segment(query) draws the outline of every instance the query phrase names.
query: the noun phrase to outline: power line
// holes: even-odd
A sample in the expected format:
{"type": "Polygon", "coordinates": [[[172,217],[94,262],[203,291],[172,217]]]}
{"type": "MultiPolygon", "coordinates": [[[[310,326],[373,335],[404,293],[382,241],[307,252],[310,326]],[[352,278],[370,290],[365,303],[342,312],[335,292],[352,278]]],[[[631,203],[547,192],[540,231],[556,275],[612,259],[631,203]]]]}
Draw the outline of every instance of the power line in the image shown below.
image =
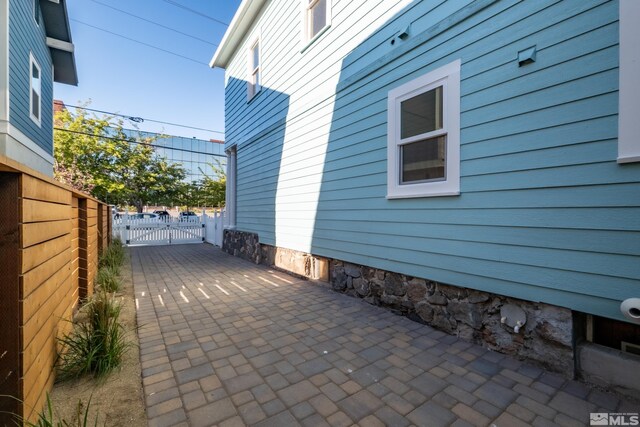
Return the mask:
{"type": "Polygon", "coordinates": [[[177,7],[181,8],[195,14],[213,21],[228,27],[229,24],[226,23],[215,18],[198,11],[190,8],[174,1],[172,0],[164,0],[165,2],[177,7]]]}
{"type": "Polygon", "coordinates": [[[156,120],[134,116],[127,115],[111,112],[73,105],[69,105],[65,104],[66,107],[68,107],[90,111],[115,116],[126,118],[135,122],[142,122],[146,121],[156,123],[164,124],[179,127],[210,132],[215,133],[224,134],[224,131],[219,131],[197,127],[192,126],[173,123],[164,121],[156,120]]]}
{"type": "Polygon", "coordinates": [[[171,150],[187,152],[191,153],[209,155],[213,156],[226,158],[226,156],[221,154],[208,153],[192,150],[178,148],[168,147],[156,144],[148,143],[137,141],[133,141],[126,139],[119,138],[107,136],[85,132],[70,130],[64,128],[54,127],[54,130],[70,133],[83,135],[124,142],[127,142],[131,144],[137,144],[160,148],[171,150]]]}
{"type": "Polygon", "coordinates": [[[113,6],[98,0],[91,0],[93,2],[112,9],[122,13],[152,24],[185,36],[213,46],[217,46],[219,45],[206,40],[189,34],[173,28],[143,17],[113,6]]]}
{"type": "Polygon", "coordinates": [[[111,31],[103,28],[92,25],[74,18],[70,18],[73,21],[87,26],[110,34],[133,42],[167,53],[196,63],[202,65],[208,66],[208,64],[186,56],[146,43],[111,31]]]}

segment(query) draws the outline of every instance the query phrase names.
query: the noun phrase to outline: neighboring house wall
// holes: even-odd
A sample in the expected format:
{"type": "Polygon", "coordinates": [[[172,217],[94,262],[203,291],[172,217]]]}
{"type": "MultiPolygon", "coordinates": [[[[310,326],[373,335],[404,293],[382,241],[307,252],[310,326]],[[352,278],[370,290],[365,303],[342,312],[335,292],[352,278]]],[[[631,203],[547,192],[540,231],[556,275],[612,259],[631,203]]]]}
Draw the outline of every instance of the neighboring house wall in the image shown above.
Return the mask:
{"type": "Polygon", "coordinates": [[[581,312],[621,319],[620,300],[640,295],[640,163],[617,164],[618,76],[618,1],[579,0],[522,2],[512,1],[453,1],[383,1],[379,2],[333,1],[331,28],[305,49],[301,41],[299,0],[271,0],[264,9],[227,68],[226,109],[226,146],[237,146],[237,229],[257,233],[262,243],[497,294],[557,305],[581,312]],[[387,97],[390,90],[457,59],[461,59],[461,179],[459,196],[387,200],[387,97]],[[262,91],[247,103],[247,50],[260,36],[262,91]],[[517,52],[536,45],[536,63],[518,67],[517,52]],[[410,23],[409,38],[389,42],[410,23]]]}
{"type": "Polygon", "coordinates": [[[40,24],[36,23],[33,10],[34,2],[22,0],[0,0],[0,6],[7,16],[0,16],[5,22],[0,22],[2,30],[8,32],[7,45],[0,49],[8,60],[8,71],[4,71],[3,81],[0,87],[7,86],[8,107],[4,117],[0,117],[0,154],[5,155],[43,173],[52,174],[53,155],[52,111],[53,87],[53,72],[51,55],[46,43],[44,20],[40,17],[40,24]],[[41,75],[41,115],[39,125],[30,118],[30,54],[39,64],[41,75]]]}

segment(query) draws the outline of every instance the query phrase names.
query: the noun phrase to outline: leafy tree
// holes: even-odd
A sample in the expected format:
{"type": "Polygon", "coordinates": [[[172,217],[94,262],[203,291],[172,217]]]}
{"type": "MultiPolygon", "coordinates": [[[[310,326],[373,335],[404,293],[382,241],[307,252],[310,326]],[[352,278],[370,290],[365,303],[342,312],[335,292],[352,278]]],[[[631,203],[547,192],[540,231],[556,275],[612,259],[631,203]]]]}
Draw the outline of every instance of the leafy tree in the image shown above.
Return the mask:
{"type": "Polygon", "coordinates": [[[64,110],[56,114],[55,120],[54,145],[54,176],[60,181],[82,191],[88,192],[95,197],[113,204],[133,204],[140,213],[144,205],[157,200],[170,200],[179,194],[182,182],[186,174],[184,169],[180,164],[171,163],[156,153],[152,145],[154,138],[137,139],[125,134],[122,121],[114,121],[112,117],[107,116],[103,117],[90,116],[81,108],[77,114],[64,110]]]}
{"type": "Polygon", "coordinates": [[[204,176],[200,184],[201,198],[204,202],[205,205],[216,207],[221,207],[225,206],[226,188],[226,175],[219,161],[216,160],[217,164],[216,165],[209,163],[215,174],[215,177],[208,176],[201,170],[204,176]]]}

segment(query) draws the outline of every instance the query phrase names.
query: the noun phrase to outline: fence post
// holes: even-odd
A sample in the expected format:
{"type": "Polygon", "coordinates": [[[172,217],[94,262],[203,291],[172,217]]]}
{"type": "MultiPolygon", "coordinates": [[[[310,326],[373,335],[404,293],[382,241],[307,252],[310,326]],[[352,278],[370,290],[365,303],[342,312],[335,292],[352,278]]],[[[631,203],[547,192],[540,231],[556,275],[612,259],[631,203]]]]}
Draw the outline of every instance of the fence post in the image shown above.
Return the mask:
{"type": "Polygon", "coordinates": [[[129,237],[130,239],[129,232],[129,218],[128,211],[125,215],[125,218],[123,222],[124,227],[122,229],[123,237],[124,237],[123,241],[127,246],[129,243],[129,237]]]}

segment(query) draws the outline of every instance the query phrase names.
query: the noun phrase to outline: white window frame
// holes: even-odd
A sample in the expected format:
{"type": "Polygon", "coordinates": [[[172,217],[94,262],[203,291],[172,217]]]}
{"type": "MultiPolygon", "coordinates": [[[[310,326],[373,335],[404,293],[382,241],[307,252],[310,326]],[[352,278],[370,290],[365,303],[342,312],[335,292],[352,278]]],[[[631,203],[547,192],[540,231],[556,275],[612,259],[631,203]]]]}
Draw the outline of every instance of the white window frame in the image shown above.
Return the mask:
{"type": "Polygon", "coordinates": [[[29,79],[29,115],[32,121],[39,127],[41,126],[42,110],[42,69],[31,52],[30,54],[29,69],[28,73],[29,79]],[[38,110],[39,116],[35,116],[33,113],[33,92],[34,92],[32,71],[34,64],[38,71],[40,83],[40,87],[38,91],[35,92],[38,94],[38,110]]]}
{"type": "Polygon", "coordinates": [[[247,67],[248,71],[247,84],[247,101],[251,101],[261,90],[262,74],[262,62],[263,58],[262,53],[261,39],[259,36],[252,44],[251,42],[248,52],[248,58],[247,67]],[[254,50],[257,46],[258,50],[258,65],[254,65],[254,50]],[[257,83],[254,79],[257,73],[258,77],[257,83]]]}
{"type": "Polygon", "coordinates": [[[40,10],[38,2],[38,0],[32,0],[33,4],[33,17],[34,21],[39,28],[40,25],[40,10]]]}
{"type": "Polygon", "coordinates": [[[226,219],[224,227],[228,229],[236,229],[236,220],[237,192],[236,188],[237,182],[237,147],[234,145],[226,150],[227,157],[226,186],[226,200],[225,205],[226,215],[226,219]]]}
{"type": "Polygon", "coordinates": [[[303,46],[303,50],[324,34],[331,26],[332,22],[332,0],[326,0],[326,19],[325,26],[312,36],[310,34],[310,10],[315,3],[320,0],[301,0],[301,13],[302,17],[301,22],[301,30],[303,46]]]}
{"type": "Polygon", "coordinates": [[[460,78],[461,60],[456,60],[389,91],[388,98],[388,133],[387,156],[387,199],[444,196],[460,195],[460,78]],[[401,149],[402,145],[444,135],[446,136],[445,178],[441,180],[427,181],[411,183],[401,183],[401,149]],[[401,102],[429,91],[439,86],[443,86],[443,128],[435,131],[403,139],[401,137],[401,102]]]}
{"type": "Polygon", "coordinates": [[[619,20],[620,59],[619,71],[618,150],[617,163],[625,163],[640,162],[640,123],[637,116],[640,109],[640,45],[638,41],[640,37],[640,28],[638,24],[640,17],[640,2],[636,0],[621,0],[619,4],[620,9],[619,20]]]}

